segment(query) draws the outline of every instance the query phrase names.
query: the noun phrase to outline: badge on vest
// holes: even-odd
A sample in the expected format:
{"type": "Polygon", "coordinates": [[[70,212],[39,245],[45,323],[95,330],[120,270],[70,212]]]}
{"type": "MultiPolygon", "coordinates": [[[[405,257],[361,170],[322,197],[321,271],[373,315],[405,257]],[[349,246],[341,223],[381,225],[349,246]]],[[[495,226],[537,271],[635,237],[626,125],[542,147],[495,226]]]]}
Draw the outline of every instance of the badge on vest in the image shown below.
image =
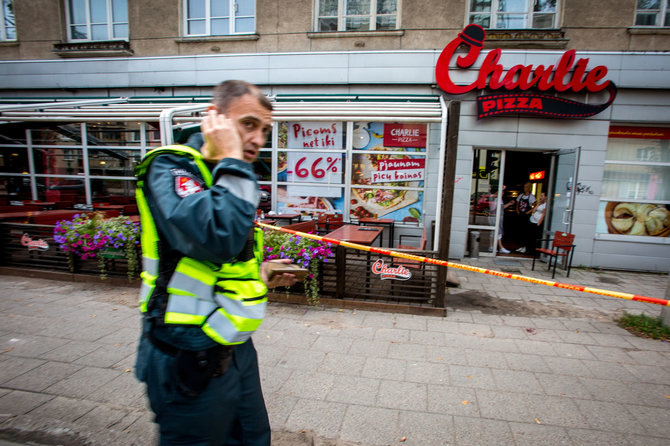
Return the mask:
{"type": "Polygon", "coordinates": [[[204,190],[202,186],[199,182],[192,178],[184,176],[175,176],[175,193],[182,198],[186,197],[195,193],[200,192],[204,190]]]}

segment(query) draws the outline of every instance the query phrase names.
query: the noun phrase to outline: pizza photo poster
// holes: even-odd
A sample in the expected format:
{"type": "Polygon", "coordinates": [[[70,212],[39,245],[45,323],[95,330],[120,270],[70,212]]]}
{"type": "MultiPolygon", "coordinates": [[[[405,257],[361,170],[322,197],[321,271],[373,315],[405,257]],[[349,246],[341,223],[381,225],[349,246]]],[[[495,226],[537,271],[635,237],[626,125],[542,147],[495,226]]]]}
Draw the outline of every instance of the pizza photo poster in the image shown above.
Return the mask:
{"type": "Polygon", "coordinates": [[[355,217],[377,217],[392,218],[397,221],[402,221],[408,218],[420,221],[422,217],[423,201],[423,190],[425,178],[425,157],[427,141],[427,125],[373,122],[356,122],[353,128],[352,183],[350,205],[350,214],[355,217]]]}

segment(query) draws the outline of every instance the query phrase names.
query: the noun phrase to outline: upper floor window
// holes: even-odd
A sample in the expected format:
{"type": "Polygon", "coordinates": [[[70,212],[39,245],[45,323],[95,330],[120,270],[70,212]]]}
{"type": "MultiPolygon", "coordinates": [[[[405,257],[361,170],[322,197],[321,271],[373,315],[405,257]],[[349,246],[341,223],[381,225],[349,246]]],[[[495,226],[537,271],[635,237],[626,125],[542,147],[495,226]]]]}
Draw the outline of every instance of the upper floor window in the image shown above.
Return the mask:
{"type": "Polygon", "coordinates": [[[255,32],[255,0],[184,0],[185,36],[201,36],[226,35],[255,32]]]}
{"type": "Polygon", "coordinates": [[[68,24],[68,40],[73,41],[94,41],[117,40],[127,40],[129,35],[128,22],[127,0],[67,0],[66,4],[68,24]]]}
{"type": "Polygon", "coordinates": [[[16,40],[16,29],[14,15],[13,4],[13,0],[2,0],[2,8],[0,12],[0,19],[2,19],[2,25],[0,28],[0,40],[5,41],[12,40],[16,40]]]}
{"type": "Polygon", "coordinates": [[[553,28],[557,26],[557,20],[558,0],[470,0],[469,23],[478,24],[485,28],[494,29],[540,29],[553,28]]]}
{"type": "Polygon", "coordinates": [[[637,0],[637,7],[635,25],[640,26],[670,27],[670,0],[637,0]]]}
{"type": "Polygon", "coordinates": [[[316,0],[316,9],[317,14],[315,27],[317,31],[357,31],[380,30],[394,30],[398,28],[398,5],[401,0],[316,0]]]}

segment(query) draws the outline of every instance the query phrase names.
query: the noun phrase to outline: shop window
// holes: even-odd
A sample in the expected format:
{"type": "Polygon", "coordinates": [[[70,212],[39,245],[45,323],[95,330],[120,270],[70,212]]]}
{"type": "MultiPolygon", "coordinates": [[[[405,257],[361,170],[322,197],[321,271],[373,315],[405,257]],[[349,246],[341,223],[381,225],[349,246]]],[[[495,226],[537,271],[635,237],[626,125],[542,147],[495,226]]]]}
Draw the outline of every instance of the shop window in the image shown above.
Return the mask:
{"type": "Polygon", "coordinates": [[[478,24],[485,28],[496,29],[548,29],[557,27],[558,7],[558,0],[469,0],[469,23],[478,24]]]}
{"type": "Polygon", "coordinates": [[[277,175],[279,187],[277,189],[277,207],[280,212],[300,212],[314,215],[323,212],[343,212],[345,208],[344,203],[344,181],[346,169],[345,160],[346,123],[339,121],[331,122],[281,122],[278,126],[277,175]]]}
{"type": "Polygon", "coordinates": [[[609,135],[597,229],[598,234],[613,234],[619,236],[633,236],[666,237],[670,236],[670,129],[626,126],[611,126],[609,135]]]}
{"type": "Polygon", "coordinates": [[[637,0],[637,5],[635,21],[635,26],[654,27],[670,27],[670,0],[637,0]]]}
{"type": "Polygon", "coordinates": [[[69,42],[120,40],[127,40],[129,35],[127,0],[66,0],[67,29],[69,42]]]}
{"type": "Polygon", "coordinates": [[[0,17],[2,25],[0,28],[0,41],[13,41],[17,40],[16,33],[16,26],[15,22],[14,13],[13,0],[2,0],[2,7],[0,11],[0,17]]]}
{"type": "Polygon", "coordinates": [[[212,36],[255,33],[255,11],[256,7],[255,0],[184,0],[184,36],[212,36]]]}
{"type": "Polygon", "coordinates": [[[35,173],[39,174],[58,175],[81,175],[84,173],[83,162],[83,152],[81,148],[40,147],[33,147],[33,157],[35,169],[35,173]]]}
{"type": "Polygon", "coordinates": [[[399,0],[316,0],[316,8],[317,14],[315,28],[317,32],[352,31],[394,30],[399,28],[398,15],[399,0]]]}
{"type": "Polygon", "coordinates": [[[134,176],[134,168],[138,165],[141,160],[141,154],[139,150],[101,149],[96,149],[88,148],[89,168],[89,174],[92,176],[123,176],[130,177],[134,176]]]}
{"type": "Polygon", "coordinates": [[[29,171],[29,167],[27,153],[27,149],[24,147],[0,147],[0,172],[5,173],[27,174],[29,171]]]}
{"type": "Polygon", "coordinates": [[[131,146],[138,146],[141,144],[140,123],[130,122],[106,122],[104,123],[87,123],[87,132],[89,145],[131,146]]]}
{"type": "Polygon", "coordinates": [[[135,194],[136,184],[134,180],[120,179],[90,179],[92,202],[107,203],[119,205],[130,204],[135,204],[134,198],[135,194]]]}

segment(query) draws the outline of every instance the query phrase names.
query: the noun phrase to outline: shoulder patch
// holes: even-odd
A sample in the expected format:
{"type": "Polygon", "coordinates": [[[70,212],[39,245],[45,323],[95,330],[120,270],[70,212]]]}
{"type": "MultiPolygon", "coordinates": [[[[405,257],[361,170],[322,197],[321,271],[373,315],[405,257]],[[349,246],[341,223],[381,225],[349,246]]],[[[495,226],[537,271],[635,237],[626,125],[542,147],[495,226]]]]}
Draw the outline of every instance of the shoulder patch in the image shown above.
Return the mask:
{"type": "Polygon", "coordinates": [[[175,176],[175,193],[182,198],[204,190],[201,183],[195,179],[189,176],[175,176]]]}

